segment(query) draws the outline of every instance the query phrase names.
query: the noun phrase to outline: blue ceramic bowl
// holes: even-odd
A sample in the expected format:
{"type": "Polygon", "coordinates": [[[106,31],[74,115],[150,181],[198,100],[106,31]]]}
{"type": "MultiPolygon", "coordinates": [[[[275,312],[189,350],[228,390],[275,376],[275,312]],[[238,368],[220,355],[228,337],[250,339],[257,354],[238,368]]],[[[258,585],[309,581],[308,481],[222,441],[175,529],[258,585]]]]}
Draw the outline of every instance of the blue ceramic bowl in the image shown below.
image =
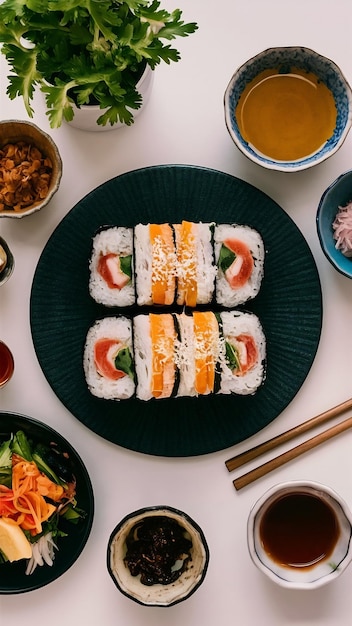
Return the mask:
{"type": "Polygon", "coordinates": [[[345,257],[335,246],[336,243],[333,237],[333,231],[332,224],[338,211],[338,206],[344,206],[352,200],[352,169],[340,175],[327,189],[326,189],[321,198],[318,208],[316,221],[318,237],[323,251],[326,257],[338,272],[352,279],[352,258],[345,257]]]}
{"type": "Polygon", "coordinates": [[[352,122],[352,92],[349,85],[338,66],[333,62],[310,49],[300,46],[295,47],[280,47],[264,50],[246,62],[235,71],[226,89],[224,96],[225,121],[229,133],[234,142],[244,155],[257,164],[269,169],[287,172],[295,172],[309,168],[325,160],[336,152],[343,143],[350,129],[352,122]],[[280,72],[289,72],[291,67],[299,68],[314,74],[323,81],[333,94],[337,110],[337,118],[335,130],[329,140],[315,153],[295,161],[279,161],[268,157],[256,151],[241,135],[235,116],[235,110],[240,97],[247,84],[251,82],[258,74],[267,69],[279,68],[280,72]]]}

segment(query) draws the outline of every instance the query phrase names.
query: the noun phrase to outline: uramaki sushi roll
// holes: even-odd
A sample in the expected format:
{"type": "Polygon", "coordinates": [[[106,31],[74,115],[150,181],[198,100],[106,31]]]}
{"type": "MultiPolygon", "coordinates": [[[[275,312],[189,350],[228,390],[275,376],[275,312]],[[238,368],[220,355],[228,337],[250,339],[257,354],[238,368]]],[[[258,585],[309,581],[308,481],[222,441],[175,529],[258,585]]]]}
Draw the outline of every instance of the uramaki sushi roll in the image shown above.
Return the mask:
{"type": "Polygon", "coordinates": [[[213,225],[209,223],[183,221],[181,224],[174,224],[176,244],[177,264],[177,304],[195,308],[194,307],[200,304],[209,304],[213,299],[216,268],[214,264],[214,257],[212,239],[212,229],[213,225]]]}
{"type": "Polygon", "coordinates": [[[175,299],[176,279],[176,253],[173,228],[168,224],[136,224],[134,231],[135,267],[136,281],[137,305],[169,305],[173,304],[175,299]]]}
{"type": "Polygon", "coordinates": [[[95,397],[114,400],[120,400],[132,397],[135,391],[135,382],[132,337],[132,325],[131,320],[123,316],[109,317],[96,321],[88,330],[84,349],[83,364],[86,381],[90,391],[95,397]]]}
{"type": "Polygon", "coordinates": [[[142,400],[169,398],[177,393],[178,383],[178,367],[176,361],[177,330],[175,316],[171,314],[151,314],[137,315],[133,321],[135,365],[137,380],[136,397],[142,400]]]}
{"type": "Polygon", "coordinates": [[[223,347],[222,356],[220,362],[221,372],[219,394],[226,394],[233,393],[240,395],[254,394],[263,382],[265,375],[266,349],[266,338],[260,320],[254,313],[237,311],[224,311],[219,314],[220,324],[220,332],[222,337],[223,347]]]}
{"type": "Polygon", "coordinates": [[[258,293],[260,289],[264,271],[264,258],[265,254],[264,245],[261,235],[253,228],[242,225],[220,224],[215,227],[214,238],[215,261],[217,266],[216,287],[216,300],[218,304],[230,308],[234,308],[254,298],[258,293]]]}
{"type": "Polygon", "coordinates": [[[116,306],[122,307],[134,305],[135,301],[133,262],[133,228],[115,227],[104,228],[93,237],[91,257],[89,263],[89,291],[92,298],[97,302],[109,307],[116,306]]]}

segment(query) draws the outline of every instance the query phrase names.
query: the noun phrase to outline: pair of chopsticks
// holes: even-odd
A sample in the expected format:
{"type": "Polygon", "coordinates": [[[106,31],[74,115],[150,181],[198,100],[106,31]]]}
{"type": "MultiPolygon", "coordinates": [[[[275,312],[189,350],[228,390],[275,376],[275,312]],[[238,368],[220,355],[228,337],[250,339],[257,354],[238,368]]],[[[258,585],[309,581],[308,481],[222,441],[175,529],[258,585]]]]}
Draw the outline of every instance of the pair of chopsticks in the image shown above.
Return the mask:
{"type": "MultiPolygon", "coordinates": [[[[335,417],[341,414],[352,407],[352,397],[350,399],[276,436],[269,440],[225,461],[225,464],[229,472],[240,467],[246,463],[259,457],[260,455],[272,450],[279,446],[312,429],[325,423],[335,417]]],[[[295,447],[235,479],[233,482],[234,487],[238,490],[244,487],[295,458],[352,427],[352,416],[338,424],[309,439],[295,447]]]]}

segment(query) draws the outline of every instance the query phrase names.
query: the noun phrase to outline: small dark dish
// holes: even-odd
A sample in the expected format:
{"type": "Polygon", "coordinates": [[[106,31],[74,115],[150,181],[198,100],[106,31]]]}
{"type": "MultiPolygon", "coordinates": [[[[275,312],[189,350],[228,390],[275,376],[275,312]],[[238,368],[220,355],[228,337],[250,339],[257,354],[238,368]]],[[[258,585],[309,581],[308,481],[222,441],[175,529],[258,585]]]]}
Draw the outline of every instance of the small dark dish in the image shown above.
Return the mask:
{"type": "Polygon", "coordinates": [[[93,521],[94,507],[94,497],[90,479],[82,460],[72,446],[58,433],[49,426],[34,419],[16,413],[0,412],[0,442],[8,439],[11,434],[22,429],[28,438],[46,444],[55,443],[63,451],[68,453],[71,465],[72,472],[75,476],[77,484],[77,501],[79,508],[84,510],[86,514],[85,518],[74,524],[67,522],[60,527],[67,532],[67,536],[59,538],[57,542],[58,549],[55,553],[55,558],[52,566],[45,565],[37,567],[31,575],[25,575],[26,565],[25,561],[8,562],[0,565],[0,594],[17,594],[31,591],[42,587],[57,579],[69,569],[79,557],[89,537],[93,521]]]}
{"type": "MultiPolygon", "coordinates": [[[[147,606],[155,606],[165,607],[174,605],[190,597],[202,583],[205,577],[209,560],[209,550],[203,532],[196,522],[183,512],[168,506],[151,506],[132,512],[121,520],[110,535],[107,551],[107,565],[108,571],[113,581],[120,592],[135,602],[147,606]],[[141,575],[132,575],[126,557],[132,536],[132,542],[140,537],[139,533],[144,537],[149,534],[144,525],[150,525],[154,521],[157,525],[157,529],[152,531],[153,543],[150,554],[157,557],[152,568],[153,574],[159,575],[162,568],[160,564],[165,553],[165,538],[168,534],[168,524],[175,524],[188,545],[183,554],[185,558],[181,567],[181,561],[177,558],[171,569],[171,575],[176,568],[182,573],[168,582],[165,578],[163,583],[155,582],[144,585],[141,581],[141,575]],[[157,552],[158,545],[162,545],[161,552],[157,552]],[[142,527],[142,531],[137,530],[142,527]]],[[[143,551],[149,555],[148,545],[144,544],[143,551]]],[[[170,577],[170,570],[166,576],[170,577]]]]}
{"type": "Polygon", "coordinates": [[[15,263],[13,255],[6,241],[0,236],[0,286],[6,283],[9,278],[13,272],[15,263]]]}
{"type": "Polygon", "coordinates": [[[349,170],[339,176],[324,192],[318,206],[316,221],[317,231],[321,247],[324,254],[328,260],[337,271],[348,278],[352,278],[352,258],[345,256],[340,250],[336,248],[336,242],[334,236],[333,224],[339,207],[344,207],[348,203],[352,201],[352,170],[349,170]]]}

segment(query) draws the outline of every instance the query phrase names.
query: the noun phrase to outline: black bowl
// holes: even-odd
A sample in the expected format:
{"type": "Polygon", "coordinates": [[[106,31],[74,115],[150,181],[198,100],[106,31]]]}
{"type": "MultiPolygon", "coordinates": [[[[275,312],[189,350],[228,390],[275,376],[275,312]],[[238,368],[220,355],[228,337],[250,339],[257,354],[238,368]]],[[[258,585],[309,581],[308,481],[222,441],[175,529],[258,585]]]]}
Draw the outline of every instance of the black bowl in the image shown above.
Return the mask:
{"type": "Polygon", "coordinates": [[[21,430],[33,441],[48,444],[53,442],[63,451],[68,452],[68,462],[77,482],[77,499],[78,507],[86,512],[86,516],[76,524],[63,521],[60,527],[67,533],[67,537],[59,537],[56,542],[59,549],[55,551],[55,558],[52,566],[47,565],[37,566],[32,574],[26,576],[26,561],[8,562],[0,565],[0,594],[14,594],[28,592],[44,586],[57,579],[68,570],[79,557],[88,539],[92,526],[94,510],[94,499],[92,485],[87,471],[80,457],[68,441],[49,426],[34,419],[19,414],[0,411],[0,442],[6,441],[16,431],[21,430]]]}

